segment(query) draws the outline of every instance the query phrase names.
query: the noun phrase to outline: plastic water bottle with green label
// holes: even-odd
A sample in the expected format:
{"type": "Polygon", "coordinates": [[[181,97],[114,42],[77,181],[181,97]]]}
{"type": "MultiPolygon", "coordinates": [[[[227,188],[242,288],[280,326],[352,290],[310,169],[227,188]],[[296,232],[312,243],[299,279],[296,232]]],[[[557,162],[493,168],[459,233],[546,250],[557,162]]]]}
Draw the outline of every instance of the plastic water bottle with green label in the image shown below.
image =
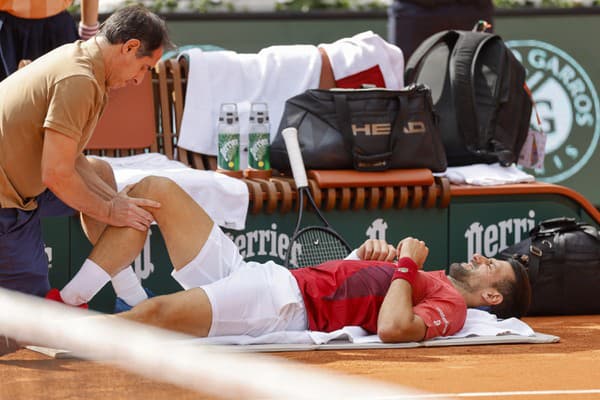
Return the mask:
{"type": "Polygon", "coordinates": [[[223,103],[221,105],[218,126],[218,149],[217,160],[219,169],[230,171],[238,171],[240,168],[240,136],[239,121],[237,109],[237,105],[233,103],[223,103]]]}
{"type": "Polygon", "coordinates": [[[267,103],[251,103],[249,130],[248,164],[251,169],[260,170],[270,170],[270,130],[267,103]]]}

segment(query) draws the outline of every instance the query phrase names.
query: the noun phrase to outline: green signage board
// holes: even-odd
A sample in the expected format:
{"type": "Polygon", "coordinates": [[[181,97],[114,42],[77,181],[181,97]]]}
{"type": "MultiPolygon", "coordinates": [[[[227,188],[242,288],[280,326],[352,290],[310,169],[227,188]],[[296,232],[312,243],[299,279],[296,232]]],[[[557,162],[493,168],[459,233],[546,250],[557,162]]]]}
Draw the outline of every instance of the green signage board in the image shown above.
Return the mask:
{"type": "Polygon", "coordinates": [[[498,196],[484,198],[477,196],[455,199],[450,206],[450,229],[448,237],[449,247],[449,262],[459,262],[468,260],[476,253],[489,257],[493,257],[506,248],[528,237],[529,231],[541,221],[562,216],[580,219],[585,217],[577,207],[573,207],[573,203],[561,197],[552,195],[537,195],[535,196],[513,196],[502,198],[498,196]]]}
{"type": "MultiPolygon", "coordinates": [[[[393,245],[406,236],[411,236],[424,240],[428,245],[430,253],[424,269],[444,269],[452,262],[467,261],[475,252],[492,257],[504,248],[525,238],[530,229],[542,220],[562,216],[572,217],[593,222],[591,218],[578,204],[564,196],[544,194],[506,196],[496,195],[454,196],[448,208],[425,208],[336,210],[323,213],[329,221],[355,248],[369,238],[384,239],[393,245]]],[[[261,262],[271,260],[282,265],[296,221],[296,212],[266,214],[250,214],[247,219],[246,228],[241,231],[226,230],[239,248],[242,255],[248,260],[261,262]]],[[[55,287],[62,287],[79,268],[91,250],[76,218],[53,218],[44,220],[44,231],[48,253],[52,255],[51,279],[55,287]]],[[[167,294],[181,289],[171,276],[172,266],[158,226],[153,226],[141,253],[131,265],[144,286],[159,294],[167,294]]],[[[114,305],[114,293],[108,284],[90,305],[93,309],[111,312],[114,305]]],[[[318,223],[314,213],[308,212],[306,223],[318,223]]]]}
{"type": "Polygon", "coordinates": [[[593,50],[593,42],[582,38],[592,38],[598,31],[600,16],[592,15],[548,15],[524,17],[505,17],[497,19],[495,28],[527,70],[527,82],[536,104],[537,114],[533,113],[531,123],[533,128],[541,127],[547,136],[545,158],[543,167],[529,172],[534,174],[538,180],[570,187],[585,195],[593,204],[600,205],[600,187],[596,183],[595,174],[600,168],[600,150],[598,146],[600,135],[600,104],[596,86],[600,79],[600,63],[593,50]]]}
{"type": "MultiPolygon", "coordinates": [[[[382,239],[395,245],[403,238],[407,236],[412,236],[426,241],[431,249],[436,249],[430,253],[428,268],[437,269],[445,267],[447,248],[446,236],[448,219],[446,209],[425,209],[419,209],[358,210],[354,211],[350,210],[341,211],[335,210],[323,213],[325,217],[333,226],[349,243],[354,248],[358,248],[366,239],[382,239]]],[[[292,212],[283,214],[277,213],[269,215],[265,214],[249,215],[247,220],[246,229],[242,231],[228,231],[244,257],[249,260],[258,261],[272,260],[280,264],[284,263],[286,253],[296,222],[296,214],[292,212]]],[[[318,219],[312,212],[305,214],[304,224],[320,224],[318,219]]]]}

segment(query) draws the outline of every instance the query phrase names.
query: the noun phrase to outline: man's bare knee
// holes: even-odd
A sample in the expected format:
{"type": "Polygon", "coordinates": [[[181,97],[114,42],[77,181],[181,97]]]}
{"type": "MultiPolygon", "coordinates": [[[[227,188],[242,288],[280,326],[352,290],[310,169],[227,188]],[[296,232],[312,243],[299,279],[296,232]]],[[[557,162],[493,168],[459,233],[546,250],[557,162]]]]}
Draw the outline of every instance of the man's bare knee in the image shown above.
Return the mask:
{"type": "Polygon", "coordinates": [[[212,322],[212,311],[209,299],[204,291],[200,288],[197,288],[147,299],[136,306],[131,310],[117,315],[123,318],[161,328],[195,336],[207,336],[212,322]]]}
{"type": "Polygon", "coordinates": [[[144,300],[130,310],[126,312],[118,314],[118,316],[130,320],[163,328],[166,321],[164,321],[166,314],[164,311],[165,307],[163,296],[159,296],[144,300]]]}
{"type": "Polygon", "coordinates": [[[149,176],[144,178],[134,185],[132,189],[128,192],[130,196],[150,199],[158,201],[165,198],[175,190],[180,190],[177,184],[169,178],[157,176],[149,176]]]}

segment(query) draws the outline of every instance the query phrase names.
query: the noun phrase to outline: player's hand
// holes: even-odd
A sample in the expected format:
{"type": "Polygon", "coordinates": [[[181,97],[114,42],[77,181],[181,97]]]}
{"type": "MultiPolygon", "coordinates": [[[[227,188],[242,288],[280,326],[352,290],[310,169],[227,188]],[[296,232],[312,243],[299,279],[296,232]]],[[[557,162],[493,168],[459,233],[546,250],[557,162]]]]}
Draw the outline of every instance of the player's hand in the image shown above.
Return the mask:
{"type": "Polygon", "coordinates": [[[115,226],[127,226],[142,231],[147,230],[154,219],[153,215],[142,207],[160,208],[161,204],[152,200],[140,198],[129,197],[128,193],[132,186],[127,186],[116,196],[111,201],[111,209],[109,219],[109,224],[115,226]]]}
{"type": "Polygon", "coordinates": [[[398,258],[409,257],[422,269],[429,252],[429,250],[424,241],[412,237],[408,237],[399,242],[397,249],[398,258]]]}
{"type": "Polygon", "coordinates": [[[361,245],[357,251],[358,257],[362,260],[392,261],[396,258],[396,249],[385,241],[376,239],[368,239],[361,245]]]}

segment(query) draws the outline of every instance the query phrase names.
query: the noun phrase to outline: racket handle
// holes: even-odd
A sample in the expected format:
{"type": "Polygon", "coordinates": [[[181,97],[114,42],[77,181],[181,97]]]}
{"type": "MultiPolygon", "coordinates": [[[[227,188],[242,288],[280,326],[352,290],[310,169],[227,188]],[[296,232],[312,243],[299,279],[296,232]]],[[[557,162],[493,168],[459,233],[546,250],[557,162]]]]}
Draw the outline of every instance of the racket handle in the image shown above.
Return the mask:
{"type": "Polygon", "coordinates": [[[298,140],[298,133],[296,128],[292,127],[288,127],[283,130],[282,133],[286,146],[291,168],[295,182],[297,188],[308,187],[308,183],[306,173],[298,140]]]}

